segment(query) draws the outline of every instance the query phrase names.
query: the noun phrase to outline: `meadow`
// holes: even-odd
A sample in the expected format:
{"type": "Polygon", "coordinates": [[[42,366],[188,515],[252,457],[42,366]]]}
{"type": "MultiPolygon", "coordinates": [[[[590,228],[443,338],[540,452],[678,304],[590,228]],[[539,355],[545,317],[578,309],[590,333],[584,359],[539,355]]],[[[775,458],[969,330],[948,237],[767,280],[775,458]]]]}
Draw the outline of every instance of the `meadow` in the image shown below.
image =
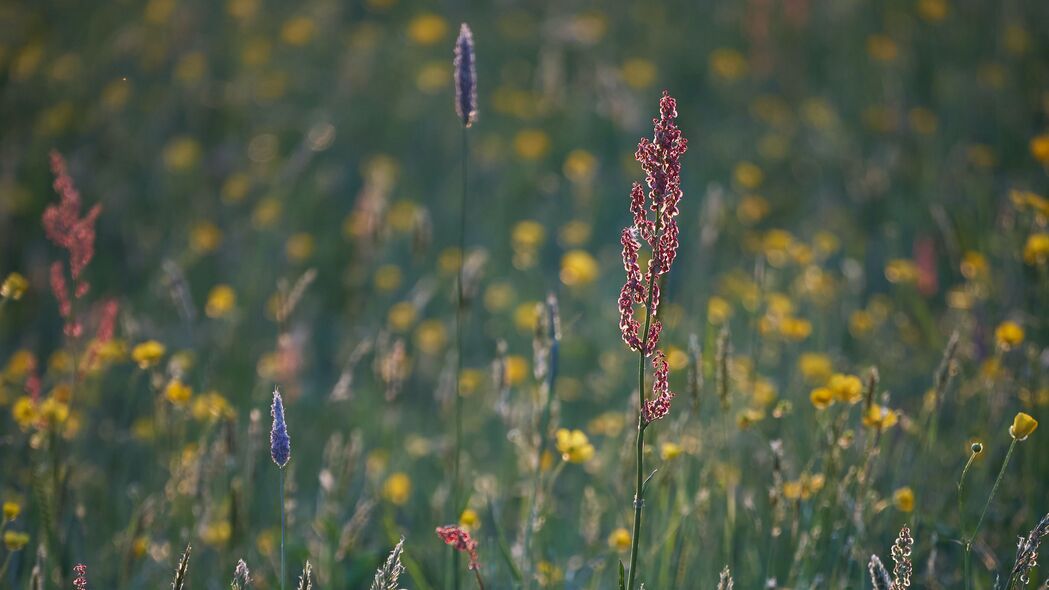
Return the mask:
{"type": "Polygon", "coordinates": [[[1049,589],[1038,548],[1049,529],[1049,397],[1049,5],[1031,0],[655,0],[638,4],[587,1],[274,0],[11,0],[0,12],[0,589],[455,589],[1049,589]]]}

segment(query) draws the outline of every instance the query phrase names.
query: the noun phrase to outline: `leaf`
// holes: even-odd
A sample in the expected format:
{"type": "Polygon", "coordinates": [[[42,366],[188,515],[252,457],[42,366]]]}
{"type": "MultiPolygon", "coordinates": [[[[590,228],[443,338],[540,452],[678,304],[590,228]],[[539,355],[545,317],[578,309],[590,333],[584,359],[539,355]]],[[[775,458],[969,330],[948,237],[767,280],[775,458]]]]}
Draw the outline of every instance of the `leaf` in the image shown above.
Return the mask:
{"type": "Polygon", "coordinates": [[[619,561],[618,578],[618,586],[619,590],[625,590],[625,571],[624,566],[621,560],[619,561]]]}

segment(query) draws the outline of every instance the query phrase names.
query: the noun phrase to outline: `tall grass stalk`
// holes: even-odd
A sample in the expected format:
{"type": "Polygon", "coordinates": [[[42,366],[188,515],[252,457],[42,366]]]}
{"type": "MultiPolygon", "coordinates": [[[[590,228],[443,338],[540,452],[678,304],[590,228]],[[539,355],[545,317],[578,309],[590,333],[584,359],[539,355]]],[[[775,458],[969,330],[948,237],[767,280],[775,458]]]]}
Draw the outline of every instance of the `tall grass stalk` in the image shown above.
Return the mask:
{"type": "MultiPolygon", "coordinates": [[[[981,527],[982,523],[995,496],[1003,478],[1008,465],[1017,443],[1018,439],[1013,437],[994,484],[979,518],[974,528],[971,533],[967,535],[964,541],[964,570],[965,586],[966,590],[971,589],[971,552],[972,544],[981,527]]],[[[962,481],[958,485],[961,488],[962,481]]]]}
{"type": "Polygon", "coordinates": [[[285,543],[286,521],[285,496],[285,471],[282,467],[280,470],[280,491],[281,529],[281,540],[280,551],[281,555],[280,566],[280,589],[284,590],[285,580],[285,543]]]}

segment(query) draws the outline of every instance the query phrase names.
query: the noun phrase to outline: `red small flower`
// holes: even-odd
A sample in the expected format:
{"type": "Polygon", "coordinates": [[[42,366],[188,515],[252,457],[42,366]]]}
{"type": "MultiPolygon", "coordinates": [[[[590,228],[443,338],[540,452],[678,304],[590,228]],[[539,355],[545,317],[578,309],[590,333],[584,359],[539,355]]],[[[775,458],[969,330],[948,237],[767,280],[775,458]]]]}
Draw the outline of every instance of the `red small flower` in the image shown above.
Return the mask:
{"type": "Polygon", "coordinates": [[[86,576],[87,568],[85,564],[78,564],[73,569],[76,576],[73,581],[73,586],[78,590],[87,590],[88,586],[88,581],[86,576]]]}
{"type": "Polygon", "coordinates": [[[471,537],[469,533],[458,526],[451,525],[436,528],[436,534],[447,544],[459,551],[465,552],[469,554],[470,560],[469,569],[476,570],[480,569],[477,550],[477,542],[471,537]]]}

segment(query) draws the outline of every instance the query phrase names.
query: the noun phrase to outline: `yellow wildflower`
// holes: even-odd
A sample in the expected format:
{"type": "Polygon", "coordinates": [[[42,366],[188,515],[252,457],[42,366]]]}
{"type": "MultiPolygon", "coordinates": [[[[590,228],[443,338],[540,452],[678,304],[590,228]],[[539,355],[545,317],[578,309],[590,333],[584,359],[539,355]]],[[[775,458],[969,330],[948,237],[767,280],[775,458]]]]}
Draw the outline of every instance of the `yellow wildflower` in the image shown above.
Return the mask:
{"type": "Polygon", "coordinates": [[[627,529],[621,527],[614,530],[608,537],[608,544],[610,548],[619,552],[624,552],[630,549],[632,540],[630,533],[627,529]]]}
{"type": "Polygon", "coordinates": [[[525,220],[516,224],[512,230],[511,239],[515,249],[534,249],[542,245],[545,238],[545,228],[539,223],[533,220],[525,220]]]}
{"type": "Polygon", "coordinates": [[[224,520],[211,523],[205,526],[200,533],[201,540],[206,544],[214,546],[219,546],[224,544],[230,539],[232,530],[229,521],[224,520]]]}
{"type": "Polygon", "coordinates": [[[799,371],[806,380],[813,383],[818,382],[824,382],[831,376],[833,369],[831,359],[827,355],[818,353],[804,353],[799,356],[798,365],[799,371]]]}
{"type": "Polygon", "coordinates": [[[3,541],[6,548],[10,551],[19,551],[27,545],[29,541],[29,534],[9,530],[4,532],[3,537],[3,541]]]}
{"type": "Polygon", "coordinates": [[[721,297],[713,296],[708,301],[707,313],[709,322],[713,325],[721,325],[732,316],[733,311],[730,303],[721,297]]]}
{"type": "Polygon", "coordinates": [[[569,286],[582,286],[593,282],[599,275],[599,266],[597,260],[585,250],[570,250],[563,256],[560,277],[562,282],[569,286]]]}
{"type": "Polygon", "coordinates": [[[23,430],[27,429],[29,426],[38,420],[39,416],[37,405],[29,396],[22,396],[17,399],[12,408],[12,414],[15,421],[23,430]]]}
{"type": "Polygon", "coordinates": [[[748,69],[748,64],[746,59],[739,51],[729,48],[718,48],[711,53],[709,60],[709,66],[713,73],[719,77],[729,81],[736,80],[747,74],[748,69]]]}
{"type": "Polygon", "coordinates": [[[995,339],[998,346],[1002,349],[1007,351],[1013,349],[1024,341],[1025,334],[1023,328],[1016,323],[1011,321],[1006,321],[999,324],[995,331],[995,339]]]}
{"type": "Polygon", "coordinates": [[[663,442],[660,447],[660,457],[665,461],[672,460],[677,457],[683,452],[683,448],[679,444],[667,441],[669,442],[663,442]]]}
{"type": "Polygon", "coordinates": [[[21,512],[21,507],[18,503],[11,501],[5,501],[2,506],[3,520],[10,521],[16,519],[21,512]]]}
{"type": "Polygon", "coordinates": [[[69,408],[67,404],[54,396],[50,396],[40,406],[40,417],[50,425],[55,425],[64,423],[69,418],[69,408]]]}
{"type": "Polygon", "coordinates": [[[415,332],[414,339],[416,346],[424,353],[430,355],[435,355],[441,353],[447,342],[447,333],[444,325],[440,320],[432,319],[420,323],[415,332]]]}
{"type": "Polygon", "coordinates": [[[410,477],[406,474],[402,472],[395,472],[388,477],[385,481],[382,488],[382,497],[394,505],[400,506],[404,505],[409,500],[412,486],[410,477]]]}
{"type": "Polygon", "coordinates": [[[225,317],[235,307],[236,301],[236,294],[233,288],[226,284],[221,284],[212,288],[207,299],[205,310],[207,316],[213,318],[218,318],[225,317]]]}
{"type": "Polygon", "coordinates": [[[580,430],[570,430],[562,428],[556,431],[556,448],[561,454],[564,461],[575,463],[582,463],[588,461],[594,456],[595,450],[585,433],[580,430]]]}
{"type": "Polygon", "coordinates": [[[443,18],[435,14],[428,13],[424,13],[412,19],[408,26],[408,36],[414,42],[420,45],[431,45],[441,40],[445,35],[447,31],[447,24],[443,18]]]}
{"type": "Polygon", "coordinates": [[[537,160],[546,155],[550,148],[551,143],[548,135],[543,131],[536,129],[523,129],[516,134],[513,141],[514,149],[518,156],[527,160],[537,160]]]}
{"type": "Polygon", "coordinates": [[[1049,132],[1035,137],[1030,140],[1030,150],[1035,159],[1044,165],[1049,166],[1049,132]]]}
{"type": "Polygon", "coordinates": [[[461,514],[459,520],[460,526],[471,531],[477,529],[480,523],[479,517],[476,511],[470,508],[466,508],[461,514]]]}
{"type": "Polygon", "coordinates": [[[147,369],[156,365],[165,354],[166,350],[165,345],[153,340],[149,340],[135,346],[132,351],[132,358],[138,365],[142,369],[147,369]]]}
{"type": "Polygon", "coordinates": [[[1031,416],[1022,412],[1018,412],[1014,418],[1013,424],[1010,426],[1009,431],[1011,437],[1019,441],[1027,440],[1025,439],[1035,431],[1038,425],[1038,421],[1031,416]]]}
{"type": "Polygon", "coordinates": [[[871,428],[882,430],[890,428],[896,424],[898,420],[898,414],[893,410],[873,403],[862,419],[863,424],[871,428]]]}
{"type": "Polygon", "coordinates": [[[28,288],[28,281],[24,276],[16,272],[11,272],[0,285],[0,297],[7,299],[19,300],[28,288]]]}
{"type": "Polygon", "coordinates": [[[820,410],[825,409],[834,403],[834,394],[828,387],[819,387],[812,390],[810,394],[810,400],[814,407],[820,410]]]}
{"type": "Polygon", "coordinates": [[[893,496],[893,503],[897,510],[908,513],[913,511],[915,503],[915,496],[913,490],[909,487],[905,486],[894,491],[893,496]]]}
{"type": "Polygon", "coordinates": [[[828,381],[827,387],[834,395],[837,400],[854,404],[861,400],[863,396],[863,387],[862,382],[858,376],[842,374],[833,374],[828,381]]]}
{"type": "Polygon", "coordinates": [[[1032,266],[1049,264],[1049,233],[1034,233],[1027,237],[1023,251],[1023,258],[1025,263],[1032,266]]]}
{"type": "Polygon", "coordinates": [[[171,380],[166,386],[164,392],[165,398],[172,403],[176,405],[183,405],[188,402],[192,395],[192,389],[177,378],[171,380]]]}

